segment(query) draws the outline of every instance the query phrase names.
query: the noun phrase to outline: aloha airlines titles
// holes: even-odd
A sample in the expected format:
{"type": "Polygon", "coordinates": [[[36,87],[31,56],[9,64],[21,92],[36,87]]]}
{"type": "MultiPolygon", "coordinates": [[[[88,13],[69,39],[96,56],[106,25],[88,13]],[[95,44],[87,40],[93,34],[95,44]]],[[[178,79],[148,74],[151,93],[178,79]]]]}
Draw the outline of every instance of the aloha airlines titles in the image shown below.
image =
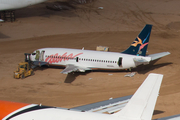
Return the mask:
{"type": "Polygon", "coordinates": [[[45,62],[53,63],[57,63],[63,61],[64,60],[65,61],[69,61],[67,60],[72,59],[84,53],[79,53],[75,55],[72,54],[74,53],[70,53],[69,56],[66,51],[63,55],[58,55],[58,53],[57,53],[53,55],[53,54],[49,56],[45,59],[45,62]]]}

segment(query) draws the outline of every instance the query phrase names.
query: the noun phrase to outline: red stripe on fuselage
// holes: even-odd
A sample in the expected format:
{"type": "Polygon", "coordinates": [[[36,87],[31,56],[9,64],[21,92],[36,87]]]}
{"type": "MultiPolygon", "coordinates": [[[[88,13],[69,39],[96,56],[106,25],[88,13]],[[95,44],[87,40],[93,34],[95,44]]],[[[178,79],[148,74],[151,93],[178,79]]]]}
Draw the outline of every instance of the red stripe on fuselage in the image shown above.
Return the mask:
{"type": "Polygon", "coordinates": [[[48,56],[45,60],[45,62],[53,63],[57,63],[63,61],[61,60],[68,61],[70,59],[72,59],[84,53],[79,53],[75,55],[72,54],[74,53],[72,53],[68,55],[66,51],[63,55],[60,55],[57,53],[53,55],[48,56]]]}

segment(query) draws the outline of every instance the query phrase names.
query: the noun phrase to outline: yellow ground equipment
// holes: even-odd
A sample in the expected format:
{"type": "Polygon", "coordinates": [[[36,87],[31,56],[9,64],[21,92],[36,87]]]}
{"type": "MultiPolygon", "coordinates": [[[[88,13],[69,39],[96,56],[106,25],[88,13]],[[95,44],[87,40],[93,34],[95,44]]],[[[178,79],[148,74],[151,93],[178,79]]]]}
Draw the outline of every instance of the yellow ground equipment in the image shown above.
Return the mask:
{"type": "Polygon", "coordinates": [[[33,74],[33,71],[30,67],[28,62],[22,62],[18,64],[18,67],[16,71],[14,71],[14,78],[18,78],[16,79],[21,78],[22,78],[22,79],[33,74]]]}
{"type": "Polygon", "coordinates": [[[18,67],[16,71],[14,71],[14,78],[18,78],[16,79],[22,78],[22,79],[28,76],[33,75],[33,69],[31,67],[30,54],[26,54],[25,52],[25,62],[22,62],[18,64],[18,67]]]}

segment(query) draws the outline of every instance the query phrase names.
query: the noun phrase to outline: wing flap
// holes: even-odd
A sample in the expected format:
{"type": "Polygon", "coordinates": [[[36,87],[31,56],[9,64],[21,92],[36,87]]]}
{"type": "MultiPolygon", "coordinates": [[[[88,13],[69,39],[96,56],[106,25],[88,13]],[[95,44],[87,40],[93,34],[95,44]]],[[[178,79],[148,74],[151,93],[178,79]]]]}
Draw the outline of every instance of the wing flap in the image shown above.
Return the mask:
{"type": "Polygon", "coordinates": [[[95,103],[90,104],[77,107],[71,108],[70,110],[86,111],[101,113],[107,113],[111,114],[120,110],[127,104],[129,100],[132,96],[133,95],[128,95],[130,96],[121,97],[113,99],[111,99],[95,103]]]}
{"type": "Polygon", "coordinates": [[[116,112],[124,108],[124,106],[128,103],[129,99],[127,100],[126,100],[115,103],[100,107],[95,109],[90,110],[88,111],[94,112],[103,113],[107,113],[111,114],[116,112]]]}

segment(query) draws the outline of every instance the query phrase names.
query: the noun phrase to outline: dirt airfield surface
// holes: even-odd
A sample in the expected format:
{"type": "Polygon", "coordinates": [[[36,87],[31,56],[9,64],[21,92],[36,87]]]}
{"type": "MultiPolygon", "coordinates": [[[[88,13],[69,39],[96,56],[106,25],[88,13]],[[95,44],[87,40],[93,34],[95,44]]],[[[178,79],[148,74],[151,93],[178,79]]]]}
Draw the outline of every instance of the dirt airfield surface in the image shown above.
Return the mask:
{"type": "Polygon", "coordinates": [[[180,114],[180,65],[179,61],[180,57],[180,45],[179,41],[180,37],[180,9],[179,7],[180,1],[176,0],[136,0],[136,2],[132,0],[100,0],[84,5],[74,5],[76,9],[57,11],[47,10],[45,6],[55,1],[51,0],[50,1],[37,5],[32,6],[22,9],[16,11],[17,20],[13,23],[8,22],[0,24],[0,99],[17,102],[42,104],[45,105],[69,108],[96,102],[109,99],[130,95],[134,93],[148,75],[150,73],[159,73],[165,75],[162,83],[153,118],[158,118],[176,114],[180,114]],[[31,53],[38,48],[51,47],[74,48],[80,49],[84,47],[86,49],[95,50],[96,46],[99,45],[108,46],[112,52],[120,52],[128,48],[144,26],[146,24],[153,24],[153,27],[148,48],[148,54],[150,54],[169,51],[171,54],[161,59],[155,63],[147,66],[139,67],[133,70],[137,74],[133,77],[125,77],[123,76],[131,72],[126,71],[114,72],[109,72],[97,71],[65,75],[60,73],[64,69],[50,68],[41,68],[35,71],[35,75],[22,79],[13,79],[13,71],[15,71],[18,63],[24,61],[24,53],[31,53]],[[103,9],[99,11],[98,7],[103,7],[103,9]]]}

